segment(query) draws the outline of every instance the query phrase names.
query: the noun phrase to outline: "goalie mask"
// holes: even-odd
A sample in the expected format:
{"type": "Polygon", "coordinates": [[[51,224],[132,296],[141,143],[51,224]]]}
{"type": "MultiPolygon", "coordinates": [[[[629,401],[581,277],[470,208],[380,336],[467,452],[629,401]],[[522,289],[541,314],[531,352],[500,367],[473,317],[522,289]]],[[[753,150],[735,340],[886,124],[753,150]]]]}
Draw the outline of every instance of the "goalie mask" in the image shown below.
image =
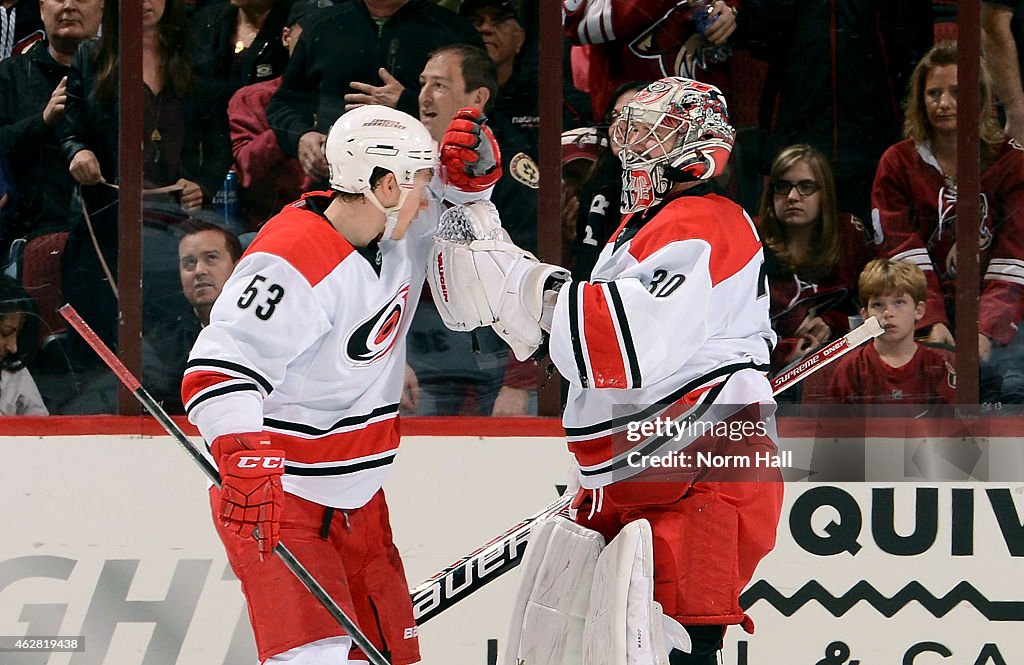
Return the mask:
{"type": "Polygon", "coordinates": [[[623,190],[621,211],[625,214],[651,208],[662,200],[674,183],[712,179],[724,171],[735,139],[735,129],[729,124],[726,103],[721,91],[712,85],[680,77],[667,77],[650,84],[631,99],[611,128],[611,139],[621,147],[623,190]]]}
{"type": "Polygon", "coordinates": [[[362,194],[388,217],[382,239],[389,239],[398,221],[399,212],[413,186],[416,172],[437,166],[437,151],[435,143],[427,130],[418,120],[403,112],[383,106],[366,105],[345,113],[331,127],[324,147],[325,157],[329,167],[329,182],[332,189],[344,193],[362,194]],[[378,167],[394,174],[401,190],[399,201],[395,206],[385,207],[372,191],[371,180],[374,170],[378,167]]]}

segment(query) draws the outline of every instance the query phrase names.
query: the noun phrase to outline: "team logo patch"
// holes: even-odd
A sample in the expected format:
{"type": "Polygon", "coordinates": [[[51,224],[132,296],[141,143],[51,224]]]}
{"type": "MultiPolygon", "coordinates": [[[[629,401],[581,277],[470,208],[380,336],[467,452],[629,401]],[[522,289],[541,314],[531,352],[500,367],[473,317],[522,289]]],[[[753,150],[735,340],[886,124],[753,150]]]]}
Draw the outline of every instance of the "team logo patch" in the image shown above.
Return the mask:
{"type": "Polygon", "coordinates": [[[403,314],[408,304],[408,296],[409,286],[405,284],[391,300],[356,328],[349,336],[346,345],[346,353],[349,360],[358,365],[366,365],[371,364],[384,357],[394,346],[397,340],[403,314]]]}
{"type": "Polygon", "coordinates": [[[522,184],[534,189],[539,189],[539,168],[533,159],[524,153],[517,153],[511,160],[509,166],[509,170],[513,178],[522,184]]]}
{"type": "Polygon", "coordinates": [[[628,171],[624,176],[628,181],[628,186],[623,188],[622,196],[625,197],[632,210],[653,206],[656,200],[654,183],[652,181],[650,172],[640,169],[628,171]]]}

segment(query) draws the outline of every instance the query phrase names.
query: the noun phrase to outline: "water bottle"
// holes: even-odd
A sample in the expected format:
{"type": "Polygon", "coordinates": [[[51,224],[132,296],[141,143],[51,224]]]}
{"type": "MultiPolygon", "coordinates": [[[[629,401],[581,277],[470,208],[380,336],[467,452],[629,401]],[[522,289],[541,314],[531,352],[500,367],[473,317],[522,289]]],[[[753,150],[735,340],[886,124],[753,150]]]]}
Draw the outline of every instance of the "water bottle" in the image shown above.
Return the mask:
{"type": "Polygon", "coordinates": [[[237,184],[238,178],[237,173],[233,170],[229,170],[224,180],[222,191],[222,210],[223,216],[226,222],[233,220],[237,214],[237,201],[238,197],[237,184]]]}
{"type": "MultiPolygon", "coordinates": [[[[696,28],[705,38],[707,30],[719,17],[710,18],[709,14],[713,9],[713,2],[708,0],[690,0],[690,5],[693,9],[693,20],[696,28]]],[[[717,45],[709,44],[701,50],[703,58],[707,64],[714,64],[723,62],[731,56],[733,47],[727,42],[717,45]]]]}

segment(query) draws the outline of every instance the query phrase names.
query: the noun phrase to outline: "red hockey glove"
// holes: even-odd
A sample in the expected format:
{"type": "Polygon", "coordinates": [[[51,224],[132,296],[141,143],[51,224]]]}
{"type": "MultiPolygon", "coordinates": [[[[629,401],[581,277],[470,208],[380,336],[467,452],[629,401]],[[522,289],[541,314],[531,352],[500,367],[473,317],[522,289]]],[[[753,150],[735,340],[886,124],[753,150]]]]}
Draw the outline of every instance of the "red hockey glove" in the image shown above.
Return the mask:
{"type": "Polygon", "coordinates": [[[285,457],[282,450],[273,448],[270,436],[265,433],[247,433],[219,436],[214,441],[210,449],[218,463],[222,481],[219,514],[225,526],[247,538],[256,530],[260,556],[270,554],[279,541],[281,516],[284,494],[281,481],[284,470],[285,457]]]}
{"type": "Polygon", "coordinates": [[[440,158],[447,183],[464,192],[480,192],[494,185],[502,176],[500,149],[491,129],[486,125],[486,118],[478,109],[466,107],[458,111],[447,128],[440,149],[440,158]]]}

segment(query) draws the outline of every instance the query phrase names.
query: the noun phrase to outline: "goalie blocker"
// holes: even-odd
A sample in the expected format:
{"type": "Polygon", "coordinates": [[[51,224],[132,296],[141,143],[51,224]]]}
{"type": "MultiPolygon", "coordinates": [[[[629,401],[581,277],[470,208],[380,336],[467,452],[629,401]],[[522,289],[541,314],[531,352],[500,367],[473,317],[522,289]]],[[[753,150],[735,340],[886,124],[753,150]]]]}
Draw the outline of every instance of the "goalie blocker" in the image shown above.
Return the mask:
{"type": "Polygon", "coordinates": [[[559,267],[539,262],[532,254],[514,245],[501,226],[497,211],[489,201],[477,201],[451,208],[442,215],[433,244],[430,279],[432,297],[443,321],[448,328],[457,331],[470,331],[488,324],[509,345],[518,360],[525,361],[537,352],[550,328],[558,288],[569,279],[569,272],[559,267]]]}

